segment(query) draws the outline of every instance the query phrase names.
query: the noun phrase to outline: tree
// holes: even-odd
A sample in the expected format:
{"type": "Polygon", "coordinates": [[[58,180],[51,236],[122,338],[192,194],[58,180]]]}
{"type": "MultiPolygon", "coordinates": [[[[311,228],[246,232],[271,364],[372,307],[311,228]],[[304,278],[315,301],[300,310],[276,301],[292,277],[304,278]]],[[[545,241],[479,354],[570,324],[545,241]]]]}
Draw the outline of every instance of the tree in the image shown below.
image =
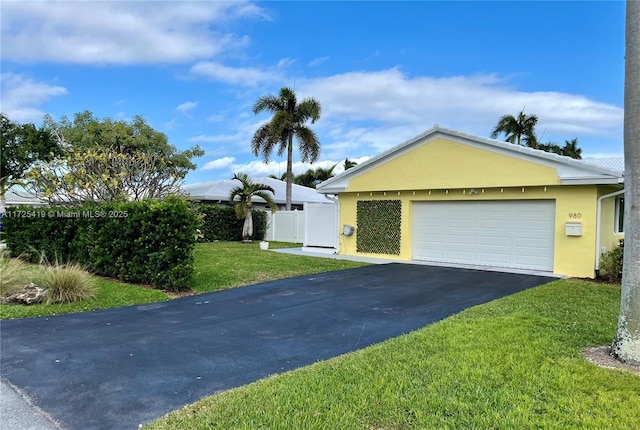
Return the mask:
{"type": "Polygon", "coordinates": [[[294,178],[294,183],[311,188],[315,188],[320,183],[334,176],[333,171],[337,165],[334,165],[329,168],[325,169],[326,168],[319,167],[315,169],[309,169],[304,173],[299,175],[294,178]]]}
{"type": "Polygon", "coordinates": [[[357,163],[353,161],[346,158],[343,166],[345,171],[353,167],[357,166],[357,163]]]}
{"type": "Polygon", "coordinates": [[[274,114],[270,121],[259,127],[252,138],[251,149],[255,156],[261,155],[267,163],[272,152],[277,146],[277,156],[282,156],[286,150],[287,155],[286,186],[286,209],[291,211],[291,185],[293,181],[293,137],[297,139],[301,161],[312,163],[318,159],[320,152],[320,143],[315,133],[305,123],[310,120],[312,124],[319,120],[321,112],[321,104],[313,98],[305,98],[299,104],[295,93],[291,88],[283,87],[277,96],[271,95],[262,96],[254,104],[253,111],[256,115],[264,111],[270,112],[274,114]]]}
{"type": "Polygon", "coordinates": [[[187,173],[197,166],[190,159],[204,154],[198,146],[181,152],[168,143],[167,136],[149,126],[141,116],[135,116],[131,122],[95,118],[90,111],[76,114],[73,122],[64,117],[57,123],[50,117],[45,117],[45,125],[58,142],[61,153],[48,162],[37,162],[27,175],[29,187],[38,195],[43,197],[53,204],[79,204],[86,202],[140,200],[147,198],[159,198],[178,193],[187,173]]]}
{"type": "Polygon", "coordinates": [[[539,144],[538,149],[548,152],[570,157],[576,159],[581,159],[582,149],[578,147],[578,140],[579,139],[575,138],[570,141],[565,139],[565,143],[564,147],[560,147],[556,142],[550,142],[546,144],[539,144]]]}
{"type": "Polygon", "coordinates": [[[235,208],[236,216],[240,219],[244,219],[243,229],[242,233],[243,241],[250,241],[253,234],[253,219],[252,215],[253,205],[252,199],[255,197],[261,197],[269,206],[273,213],[276,209],[276,205],[272,197],[275,193],[274,189],[267,185],[259,183],[255,183],[249,178],[247,174],[241,173],[239,174],[235,173],[232,179],[240,181],[241,185],[234,187],[231,191],[229,199],[231,202],[235,202],[235,208]]]}
{"type": "Polygon", "coordinates": [[[616,332],[610,352],[620,361],[640,363],[640,120],[640,49],[640,2],[628,0],[626,4],[626,34],[624,106],[624,146],[625,168],[625,239],[620,312],[616,332]]]}
{"type": "Polygon", "coordinates": [[[537,115],[525,115],[523,110],[516,117],[509,115],[505,115],[500,118],[496,126],[490,136],[495,139],[501,134],[506,134],[506,141],[520,145],[522,141],[526,147],[537,148],[538,146],[537,140],[535,134],[535,129],[538,119],[537,115]]]}
{"type": "Polygon", "coordinates": [[[282,173],[279,177],[273,174],[272,174],[267,177],[274,179],[284,181],[286,180],[287,173],[285,172],[286,173],[282,173]]]}
{"type": "Polygon", "coordinates": [[[576,159],[581,159],[582,149],[578,147],[578,138],[575,138],[570,141],[565,139],[565,145],[562,149],[562,155],[564,155],[576,159]]]}
{"type": "Polygon", "coordinates": [[[26,173],[37,160],[50,160],[54,155],[59,153],[59,148],[56,141],[50,133],[42,127],[38,129],[31,123],[21,125],[12,121],[5,114],[0,114],[1,135],[0,140],[0,212],[4,212],[6,191],[17,185],[21,185],[26,173]]]}

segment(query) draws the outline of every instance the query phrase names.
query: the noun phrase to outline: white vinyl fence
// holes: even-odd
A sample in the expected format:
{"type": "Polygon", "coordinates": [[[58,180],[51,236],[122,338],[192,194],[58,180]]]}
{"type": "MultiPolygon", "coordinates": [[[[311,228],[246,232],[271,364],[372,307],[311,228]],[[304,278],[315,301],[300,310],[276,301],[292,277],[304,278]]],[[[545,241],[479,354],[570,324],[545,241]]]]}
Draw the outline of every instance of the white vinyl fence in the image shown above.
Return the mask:
{"type": "Polygon", "coordinates": [[[268,228],[265,237],[266,241],[280,241],[300,243],[307,247],[313,247],[336,248],[338,235],[337,228],[337,212],[336,205],[332,203],[304,203],[304,211],[277,211],[274,215],[267,211],[268,219],[268,228]]]}
{"type": "Polygon", "coordinates": [[[274,214],[268,211],[267,212],[268,216],[267,220],[268,226],[267,232],[265,236],[265,240],[281,241],[286,242],[303,243],[304,239],[304,211],[292,210],[294,211],[278,211],[274,214]]]}
{"type": "Polygon", "coordinates": [[[336,204],[330,203],[305,203],[304,207],[305,217],[305,226],[304,247],[311,247],[337,248],[338,232],[337,228],[338,222],[338,214],[336,204]]]}

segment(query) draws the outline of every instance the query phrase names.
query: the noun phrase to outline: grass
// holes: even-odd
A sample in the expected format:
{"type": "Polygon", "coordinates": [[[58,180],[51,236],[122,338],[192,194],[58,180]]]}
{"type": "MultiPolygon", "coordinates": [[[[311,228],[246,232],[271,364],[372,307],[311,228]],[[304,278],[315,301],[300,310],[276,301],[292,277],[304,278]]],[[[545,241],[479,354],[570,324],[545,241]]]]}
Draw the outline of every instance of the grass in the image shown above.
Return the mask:
{"type": "Polygon", "coordinates": [[[10,294],[17,290],[21,286],[28,284],[32,280],[33,272],[31,266],[17,259],[10,259],[7,251],[0,249],[0,295],[10,294]]]}
{"type": "Polygon", "coordinates": [[[270,378],[199,401],[150,424],[146,429],[356,429],[375,430],[424,429],[635,429],[640,427],[640,377],[626,371],[602,369],[586,361],[580,353],[583,348],[611,343],[619,309],[620,287],[577,280],[560,280],[472,308],[436,324],[363,350],[270,378]]]}
{"type": "MultiPolygon", "coordinates": [[[[291,255],[259,250],[259,242],[244,244],[237,242],[218,242],[197,244],[194,255],[195,267],[193,290],[197,293],[207,292],[225,289],[288,277],[363,266],[367,264],[341,260],[337,260],[291,255]]],[[[118,307],[166,300],[170,297],[161,291],[145,287],[122,283],[104,278],[94,277],[96,281],[96,298],[74,303],[61,304],[15,305],[0,305],[0,319],[6,319],[53,315],[118,307]]],[[[20,265],[14,272],[23,276],[35,267],[20,262],[14,259],[8,259],[11,263],[20,265]]],[[[270,242],[271,249],[301,246],[298,244],[280,242],[270,242]]]]}
{"type": "Polygon", "coordinates": [[[161,301],[169,299],[166,293],[161,291],[130,284],[122,283],[107,279],[95,277],[96,296],[92,299],[73,303],[56,304],[12,305],[0,305],[0,319],[8,319],[55,315],[134,305],[161,301]]]}
{"type": "Polygon", "coordinates": [[[56,264],[43,267],[43,272],[36,284],[47,289],[45,304],[66,303],[70,303],[92,299],[96,296],[95,278],[88,273],[82,265],[76,263],[62,264],[56,264]]]}
{"type": "MultiPolygon", "coordinates": [[[[236,242],[215,242],[198,244],[195,254],[195,269],[193,290],[200,293],[219,290],[284,278],[364,266],[367,263],[285,254],[260,250],[258,241],[247,244],[236,242]]],[[[301,245],[285,243],[270,242],[271,249],[301,245]]]]}

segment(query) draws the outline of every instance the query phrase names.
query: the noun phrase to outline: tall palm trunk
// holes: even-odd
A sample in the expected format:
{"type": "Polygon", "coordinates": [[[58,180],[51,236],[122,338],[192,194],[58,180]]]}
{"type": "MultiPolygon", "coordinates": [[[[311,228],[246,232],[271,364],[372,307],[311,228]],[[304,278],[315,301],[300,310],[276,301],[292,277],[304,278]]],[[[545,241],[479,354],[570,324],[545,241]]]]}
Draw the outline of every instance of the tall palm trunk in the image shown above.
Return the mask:
{"type": "Polygon", "coordinates": [[[626,34],[624,106],[625,201],[625,241],[620,313],[615,337],[612,346],[612,354],[622,361],[626,361],[640,363],[640,119],[640,42],[640,1],[626,0],[626,34]]]}
{"type": "Polygon", "coordinates": [[[292,190],[293,174],[292,170],[293,150],[293,132],[290,133],[288,140],[289,140],[288,144],[287,153],[288,153],[287,160],[287,167],[286,190],[286,210],[289,211],[291,210],[292,198],[292,190]]]}

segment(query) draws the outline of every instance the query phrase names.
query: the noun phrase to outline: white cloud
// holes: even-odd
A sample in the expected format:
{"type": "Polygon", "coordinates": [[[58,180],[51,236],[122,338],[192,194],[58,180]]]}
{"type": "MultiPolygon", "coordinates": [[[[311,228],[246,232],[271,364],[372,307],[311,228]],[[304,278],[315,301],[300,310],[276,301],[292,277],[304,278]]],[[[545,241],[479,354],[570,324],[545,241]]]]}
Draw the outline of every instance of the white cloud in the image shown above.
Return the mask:
{"type": "Polygon", "coordinates": [[[207,119],[208,122],[213,122],[213,123],[217,122],[221,122],[224,120],[225,116],[224,114],[213,114],[215,115],[210,115],[207,119]]]}
{"type": "Polygon", "coordinates": [[[11,1],[2,3],[1,31],[3,59],[24,62],[67,62],[89,64],[133,64],[167,62],[185,62],[197,59],[210,58],[223,51],[231,50],[246,45],[248,38],[215,30],[216,26],[244,17],[266,18],[263,9],[248,1],[228,2],[172,2],[124,1],[96,2],[92,1],[56,2],[11,1]]]}
{"type": "Polygon", "coordinates": [[[181,104],[176,107],[176,110],[183,114],[183,115],[188,116],[189,112],[194,109],[198,106],[198,102],[197,102],[188,101],[181,104]]]}
{"type": "Polygon", "coordinates": [[[210,161],[203,165],[201,169],[204,170],[212,170],[225,169],[234,164],[235,158],[233,157],[225,157],[210,161]]]}
{"type": "Polygon", "coordinates": [[[329,56],[325,56],[323,57],[319,57],[314,59],[307,64],[308,67],[314,67],[319,65],[329,60],[330,58],[329,56]]]}
{"type": "Polygon", "coordinates": [[[402,142],[430,128],[435,124],[485,136],[489,134],[502,114],[517,114],[525,105],[527,113],[535,113],[539,116],[538,133],[545,132],[545,139],[558,135],[567,138],[587,136],[613,137],[621,134],[623,111],[621,107],[595,101],[581,95],[558,92],[543,91],[523,92],[510,87],[508,80],[492,75],[444,77],[410,77],[397,68],[368,72],[353,72],[298,82],[299,97],[314,96],[321,102],[323,108],[322,117],[316,128],[330,138],[323,143],[324,155],[335,157],[338,151],[350,150],[342,156],[378,153],[402,142]]]}
{"type": "MultiPolygon", "coordinates": [[[[205,163],[200,170],[206,171],[211,170],[222,170],[221,174],[245,173],[252,177],[263,177],[273,175],[279,178],[282,174],[286,172],[286,160],[272,161],[265,163],[260,160],[254,160],[244,163],[235,163],[235,157],[225,157],[205,163]]],[[[293,162],[293,174],[297,175],[302,173],[309,169],[315,169],[319,167],[327,169],[335,165],[333,173],[336,175],[344,171],[344,159],[340,160],[325,160],[311,164],[307,163],[297,162],[293,162]]],[[[371,157],[366,156],[357,158],[350,158],[350,160],[359,164],[369,159],[371,157]]]]}
{"type": "Polygon", "coordinates": [[[265,70],[251,67],[247,68],[225,66],[219,63],[213,62],[201,62],[196,64],[189,70],[192,75],[203,76],[211,80],[234,85],[246,86],[251,87],[256,86],[265,82],[276,82],[284,79],[282,73],[276,70],[265,70]]]}
{"type": "Polygon", "coordinates": [[[41,121],[44,114],[39,107],[47,102],[50,98],[67,94],[67,89],[64,87],[36,81],[18,74],[10,73],[2,73],[0,76],[0,103],[2,110],[11,120],[22,123],[27,122],[37,122],[41,121]]]}

